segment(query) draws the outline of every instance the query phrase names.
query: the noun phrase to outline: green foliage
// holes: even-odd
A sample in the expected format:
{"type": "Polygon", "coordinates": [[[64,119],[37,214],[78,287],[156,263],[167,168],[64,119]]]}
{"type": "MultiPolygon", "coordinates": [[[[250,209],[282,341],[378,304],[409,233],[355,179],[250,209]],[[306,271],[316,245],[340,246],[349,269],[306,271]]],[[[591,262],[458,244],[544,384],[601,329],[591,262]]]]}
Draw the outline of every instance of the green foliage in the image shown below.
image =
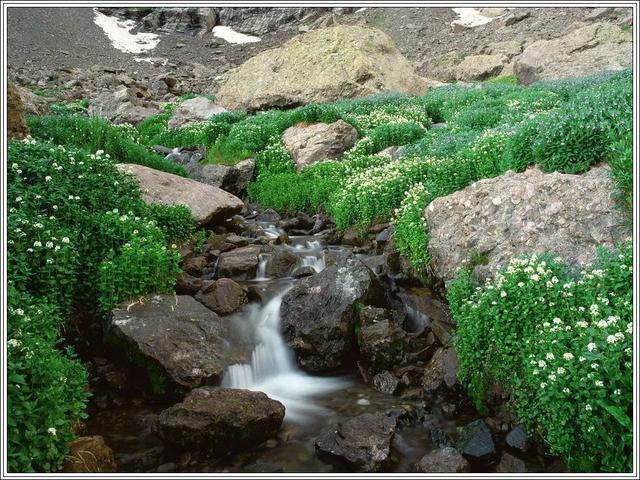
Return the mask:
{"type": "Polygon", "coordinates": [[[49,110],[55,115],[73,115],[86,114],[88,109],[89,103],[87,99],[83,99],[75,102],[71,102],[51,103],[49,106],[49,110]]]}
{"type": "Polygon", "coordinates": [[[462,271],[448,289],[451,312],[458,326],[455,343],[459,361],[459,376],[481,407],[492,384],[497,383],[510,392],[517,414],[530,430],[544,439],[552,453],[562,455],[572,471],[631,471],[632,462],[632,243],[628,241],[620,246],[618,252],[599,251],[599,261],[578,273],[571,272],[559,259],[547,255],[513,259],[509,265],[484,285],[477,287],[468,270],[462,271]]]}
{"type": "Polygon", "coordinates": [[[8,376],[9,406],[9,466],[12,471],[56,471],[62,464],[72,432],[72,425],[84,416],[86,373],[70,348],[63,348],[59,334],[63,327],[63,320],[73,314],[75,306],[80,306],[85,313],[94,314],[131,295],[140,295],[154,291],[169,291],[174,283],[179,261],[176,249],[167,247],[167,242],[189,235],[193,228],[193,220],[184,207],[147,206],[142,200],[138,182],[116,168],[114,160],[101,151],[91,154],[81,149],[56,146],[48,142],[27,139],[8,143],[8,270],[10,295],[8,376]]]}
{"type": "Polygon", "coordinates": [[[30,116],[27,121],[34,138],[71,147],[78,147],[90,151],[103,151],[119,163],[132,163],[183,176],[187,176],[187,172],[183,166],[164,159],[138,143],[138,131],[128,124],[115,125],[105,120],[96,117],[90,118],[74,115],[64,116],[30,116]]]}
{"type": "Polygon", "coordinates": [[[612,176],[618,187],[618,201],[630,218],[633,212],[633,141],[632,134],[633,130],[629,129],[627,133],[618,141],[611,145],[611,152],[609,158],[612,176]]]}
{"type": "Polygon", "coordinates": [[[430,196],[422,183],[417,183],[405,193],[405,197],[396,211],[394,220],[395,226],[395,242],[400,254],[407,258],[415,269],[421,274],[426,273],[429,268],[430,260],[428,252],[428,237],[425,219],[424,218],[424,210],[429,202],[430,196]]]}

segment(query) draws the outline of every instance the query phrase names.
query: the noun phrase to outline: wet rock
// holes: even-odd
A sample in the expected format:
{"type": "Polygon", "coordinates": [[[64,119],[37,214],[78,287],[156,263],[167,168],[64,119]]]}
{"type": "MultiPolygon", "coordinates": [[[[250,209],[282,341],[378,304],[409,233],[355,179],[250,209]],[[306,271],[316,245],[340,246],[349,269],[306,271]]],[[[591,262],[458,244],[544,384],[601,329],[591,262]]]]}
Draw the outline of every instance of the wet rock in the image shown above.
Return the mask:
{"type": "Polygon", "coordinates": [[[301,171],[311,164],[330,159],[338,159],[343,153],[354,146],[358,137],[358,133],[353,127],[342,120],[330,124],[318,123],[307,126],[294,126],[285,130],[282,137],[284,144],[297,166],[297,170],[301,171]]]}
{"type": "Polygon", "coordinates": [[[497,473],[523,473],[527,472],[526,466],[525,462],[514,456],[510,454],[505,452],[503,454],[499,464],[497,465],[496,470],[497,473]]]}
{"type": "Polygon", "coordinates": [[[511,447],[519,450],[525,452],[527,449],[528,437],[526,432],[523,426],[519,425],[512,430],[507,434],[506,439],[506,443],[511,447]]]}
{"type": "Polygon", "coordinates": [[[404,319],[401,312],[368,306],[361,309],[359,314],[360,326],[357,336],[360,354],[363,361],[373,372],[391,368],[402,360],[407,341],[405,333],[401,326],[404,319]]]}
{"type": "Polygon", "coordinates": [[[197,122],[202,122],[207,121],[214,115],[227,111],[225,108],[214,104],[212,101],[205,97],[200,96],[185,101],[181,103],[174,109],[173,114],[168,123],[168,128],[173,129],[183,128],[197,122]]]}
{"type": "Polygon", "coordinates": [[[14,138],[23,139],[30,133],[24,117],[24,105],[17,87],[12,83],[8,83],[7,102],[7,131],[8,138],[14,138]]]}
{"type": "Polygon", "coordinates": [[[192,276],[197,277],[201,276],[203,269],[207,266],[208,262],[207,258],[204,256],[196,256],[189,259],[184,262],[182,267],[184,271],[188,274],[192,276]]]}
{"type": "Polygon", "coordinates": [[[111,311],[106,323],[105,342],[113,348],[114,353],[144,372],[150,388],[155,394],[174,393],[182,389],[188,389],[207,384],[215,384],[220,381],[228,358],[226,330],[217,315],[190,296],[182,295],[156,295],[145,299],[144,303],[137,302],[125,303],[111,311]]]}
{"type": "Polygon", "coordinates": [[[274,223],[280,221],[281,217],[280,216],[275,210],[271,209],[267,209],[257,214],[259,215],[256,216],[256,221],[265,222],[270,222],[274,223]]]}
{"type": "Polygon", "coordinates": [[[390,456],[391,442],[395,434],[397,420],[393,417],[380,414],[370,414],[366,413],[333,426],[323,432],[315,442],[316,449],[320,455],[348,464],[352,468],[359,472],[374,472],[379,471],[391,462],[390,456]]]}
{"type": "Polygon", "coordinates": [[[266,273],[268,278],[280,278],[288,276],[291,270],[296,264],[298,262],[298,258],[294,253],[287,249],[281,248],[277,248],[270,257],[267,264],[266,273]]]}
{"type": "Polygon", "coordinates": [[[244,205],[240,199],[218,188],[190,179],[152,169],[141,165],[129,164],[119,164],[118,168],[123,171],[134,175],[140,184],[144,200],[148,203],[181,204],[189,207],[198,224],[203,226],[222,221],[241,211],[244,205]]]}
{"type": "Polygon", "coordinates": [[[217,455],[232,451],[253,447],[278,434],[284,418],[285,406],[261,392],[213,387],[196,388],[181,402],[163,411],[159,418],[159,433],[166,442],[184,448],[194,448],[211,450],[217,455]]]}
{"type": "Polygon", "coordinates": [[[281,309],[283,335],[295,353],[301,366],[308,371],[324,371],[339,367],[354,350],[355,339],[353,333],[357,319],[357,305],[362,305],[379,303],[382,298],[380,286],[370,270],[355,257],[344,257],[317,274],[300,280],[283,298],[281,309]]]}
{"type": "Polygon", "coordinates": [[[297,278],[302,278],[310,276],[315,274],[316,273],[315,269],[311,266],[307,265],[308,266],[301,266],[294,269],[292,273],[292,277],[297,278]]]}
{"type": "Polygon", "coordinates": [[[227,277],[242,280],[253,278],[255,277],[259,260],[258,256],[260,253],[260,247],[255,245],[251,245],[241,248],[236,248],[230,251],[222,253],[219,258],[217,273],[218,277],[227,277]]]}
{"type": "Polygon", "coordinates": [[[66,473],[109,473],[116,472],[117,466],[112,450],[106,444],[102,436],[95,435],[79,437],[69,443],[69,452],[66,458],[63,470],[66,473]]]}
{"type": "Polygon", "coordinates": [[[436,425],[430,428],[430,432],[429,433],[431,441],[433,444],[441,448],[454,446],[454,443],[450,436],[442,429],[442,427],[436,425]]]}
{"type": "Polygon", "coordinates": [[[471,470],[469,462],[454,448],[450,447],[445,447],[435,450],[425,455],[415,466],[416,473],[457,473],[470,472],[471,470]]]}
{"type": "Polygon", "coordinates": [[[597,246],[604,245],[611,248],[629,235],[622,211],[617,208],[611,192],[615,190],[608,167],[596,167],[581,175],[554,173],[546,174],[537,168],[530,168],[522,173],[509,172],[499,177],[479,181],[456,193],[435,200],[424,210],[429,232],[429,251],[436,276],[446,281],[454,277],[457,268],[468,261],[469,251],[476,250],[487,257],[488,264],[475,266],[474,272],[482,279],[492,276],[499,265],[506,266],[513,257],[553,251],[572,267],[595,260],[597,246]]]}
{"type": "Polygon", "coordinates": [[[227,315],[237,310],[248,302],[247,295],[243,288],[233,280],[226,278],[221,278],[204,288],[194,296],[196,299],[208,308],[221,315],[227,315]]]}
{"type": "Polygon", "coordinates": [[[340,98],[352,98],[383,92],[397,92],[422,95],[427,89],[427,82],[417,75],[408,61],[402,56],[391,38],[380,30],[359,26],[338,25],[333,27],[314,30],[292,38],[281,47],[260,53],[252,57],[238,68],[228,73],[224,82],[216,94],[216,101],[227,108],[253,111],[271,108],[286,108],[312,103],[332,102],[340,98]]]}
{"type": "Polygon", "coordinates": [[[366,240],[363,236],[361,231],[355,226],[347,229],[343,234],[341,242],[345,245],[354,246],[361,246],[365,244],[366,240]]]}
{"type": "Polygon", "coordinates": [[[398,392],[400,386],[400,382],[398,378],[388,371],[384,371],[375,375],[373,378],[373,385],[375,389],[383,393],[392,395],[398,392]]]}
{"type": "Polygon", "coordinates": [[[239,162],[232,166],[219,164],[210,164],[202,166],[199,170],[194,173],[193,176],[208,184],[215,186],[235,195],[242,196],[246,193],[246,187],[255,177],[255,159],[247,159],[239,162]]]}
{"type": "Polygon", "coordinates": [[[394,231],[394,227],[388,227],[381,231],[377,234],[375,239],[377,243],[382,244],[388,242],[392,235],[394,231]]]}
{"type": "Polygon", "coordinates": [[[457,445],[458,449],[464,456],[472,461],[478,461],[484,463],[488,463],[495,459],[496,451],[490,429],[483,420],[479,419],[459,428],[460,433],[457,445]]]}
{"type": "Polygon", "coordinates": [[[594,23],[570,32],[564,36],[550,40],[538,40],[527,47],[522,54],[514,59],[514,71],[519,83],[528,84],[540,80],[592,75],[601,71],[621,69],[630,65],[632,61],[632,51],[631,32],[625,32],[618,26],[611,23],[594,23]]]}

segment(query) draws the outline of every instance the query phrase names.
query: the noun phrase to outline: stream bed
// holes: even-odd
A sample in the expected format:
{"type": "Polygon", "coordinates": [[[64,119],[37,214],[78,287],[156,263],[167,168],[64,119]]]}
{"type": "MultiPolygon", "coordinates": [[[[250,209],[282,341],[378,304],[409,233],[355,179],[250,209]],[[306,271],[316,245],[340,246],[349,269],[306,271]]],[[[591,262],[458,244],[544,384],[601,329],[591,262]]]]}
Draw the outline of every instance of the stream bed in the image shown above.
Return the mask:
{"type": "MultiPolygon", "coordinates": [[[[273,254],[261,253],[254,277],[237,281],[243,286],[260,292],[262,302],[253,301],[227,318],[228,323],[254,346],[246,362],[227,366],[222,382],[223,387],[261,391],[285,405],[285,419],[278,436],[252,448],[217,458],[196,449],[178,451],[164,444],[157,433],[158,414],[172,404],[147,398],[129,399],[107,408],[94,408],[86,424],[86,434],[101,435],[113,450],[121,472],[333,472],[354,471],[349,464],[317,455],[315,443],[321,431],[365,413],[392,415],[397,418],[398,426],[392,439],[390,457],[382,471],[399,472],[415,472],[415,464],[426,454],[438,448],[455,445],[462,426],[480,418],[468,398],[458,391],[454,394],[424,394],[417,389],[408,388],[397,395],[382,393],[363,381],[364,373],[355,365],[338,369],[330,375],[313,375],[302,370],[282,334],[280,311],[283,295],[300,280],[290,275],[271,279],[267,273],[273,254]]],[[[327,257],[351,254],[352,246],[328,245],[323,235],[287,235],[273,223],[252,221],[253,226],[261,228],[268,238],[287,238],[273,248],[291,251],[298,259],[288,272],[307,267],[317,273],[326,269],[327,257]]],[[[391,284],[394,292],[384,291],[407,318],[406,328],[418,336],[427,326],[433,312],[425,311],[424,303],[412,301],[412,291],[391,284]]],[[[554,460],[538,453],[538,448],[531,448],[526,452],[516,452],[517,456],[529,472],[546,471],[554,460]]],[[[471,464],[472,471],[495,471],[498,461],[488,464],[471,464]]],[[[375,264],[374,254],[360,252],[357,256],[365,263],[375,264]]],[[[504,449],[504,426],[496,437],[496,450],[504,449]]],[[[216,278],[216,266],[205,270],[203,278],[216,278]]]]}

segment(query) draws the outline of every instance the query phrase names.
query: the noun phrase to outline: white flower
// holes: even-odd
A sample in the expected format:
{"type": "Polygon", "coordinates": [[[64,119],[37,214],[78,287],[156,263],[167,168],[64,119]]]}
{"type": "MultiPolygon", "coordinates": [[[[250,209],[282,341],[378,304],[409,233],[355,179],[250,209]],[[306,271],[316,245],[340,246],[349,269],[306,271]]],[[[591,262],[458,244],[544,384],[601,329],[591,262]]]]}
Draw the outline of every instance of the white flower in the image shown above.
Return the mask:
{"type": "Polygon", "coordinates": [[[586,404],[585,409],[587,411],[592,411],[592,406],[590,404],[586,404]]]}
{"type": "Polygon", "coordinates": [[[545,389],[547,387],[547,383],[543,382],[540,384],[540,388],[543,389],[545,389]]]}
{"type": "Polygon", "coordinates": [[[55,436],[57,435],[57,431],[56,428],[52,427],[49,427],[47,431],[50,435],[55,436]]]}
{"type": "Polygon", "coordinates": [[[552,381],[555,381],[556,380],[556,376],[555,374],[551,374],[547,377],[552,381]]]}
{"type": "Polygon", "coordinates": [[[45,182],[46,180],[47,182],[51,180],[53,178],[50,176],[46,176],[45,178],[45,182]]]}
{"type": "Polygon", "coordinates": [[[33,245],[35,247],[41,247],[42,245],[43,244],[39,241],[35,241],[33,245]]]}
{"type": "Polygon", "coordinates": [[[593,316],[594,316],[598,315],[599,309],[598,305],[594,304],[593,303],[590,307],[590,311],[592,315],[593,316]]]}
{"type": "Polygon", "coordinates": [[[568,361],[569,361],[573,360],[574,356],[572,353],[568,352],[567,352],[563,354],[563,358],[568,361]]]}
{"type": "Polygon", "coordinates": [[[585,362],[587,359],[585,357],[581,356],[579,358],[580,363],[581,362],[585,362]]]}
{"type": "Polygon", "coordinates": [[[555,357],[553,353],[550,352],[546,354],[546,359],[549,360],[554,360],[555,357]]]}
{"type": "Polygon", "coordinates": [[[552,322],[557,325],[558,325],[563,323],[561,319],[557,317],[552,320],[552,322]]]}
{"type": "Polygon", "coordinates": [[[516,285],[520,288],[524,287],[525,283],[524,285],[524,282],[520,282],[516,285]]]}
{"type": "Polygon", "coordinates": [[[592,342],[587,345],[587,348],[589,351],[590,352],[597,348],[596,344],[592,342]]]}
{"type": "Polygon", "coordinates": [[[629,322],[627,325],[626,332],[630,334],[632,333],[632,322],[629,322]]]}
{"type": "Polygon", "coordinates": [[[562,374],[566,373],[566,371],[563,367],[559,367],[557,370],[557,373],[562,375],[562,374]]]}
{"type": "Polygon", "coordinates": [[[546,287],[548,288],[552,288],[553,287],[553,283],[551,281],[547,281],[546,283],[546,287]]]}
{"type": "Polygon", "coordinates": [[[61,241],[66,244],[70,243],[70,239],[67,237],[63,237],[61,241]]]}
{"type": "Polygon", "coordinates": [[[606,328],[608,325],[607,321],[605,320],[600,320],[595,324],[600,328],[606,328]]]}
{"type": "Polygon", "coordinates": [[[621,390],[619,389],[615,389],[614,392],[615,395],[621,395],[621,390]]]}
{"type": "Polygon", "coordinates": [[[541,368],[546,368],[546,364],[547,365],[545,361],[543,360],[539,360],[538,362],[538,366],[541,368]]]}
{"type": "Polygon", "coordinates": [[[505,291],[501,291],[500,297],[501,296],[503,298],[507,297],[507,292],[505,291]]]}
{"type": "Polygon", "coordinates": [[[604,386],[604,382],[600,380],[597,380],[594,382],[597,387],[602,387],[604,386]]]}
{"type": "Polygon", "coordinates": [[[13,338],[8,340],[8,346],[10,347],[14,347],[14,348],[19,346],[20,345],[20,341],[16,339],[13,338]]]}
{"type": "Polygon", "coordinates": [[[613,335],[609,335],[607,338],[607,343],[612,344],[616,343],[618,339],[617,338],[617,337],[613,335]]]}
{"type": "Polygon", "coordinates": [[[53,242],[49,241],[47,241],[45,245],[45,246],[47,246],[45,247],[50,249],[54,247],[54,246],[53,242]]]}
{"type": "Polygon", "coordinates": [[[599,364],[597,363],[592,363],[591,366],[592,370],[593,368],[594,370],[599,368],[599,364]]]}
{"type": "Polygon", "coordinates": [[[570,390],[566,387],[562,389],[563,393],[569,394],[570,392],[570,390]]]}
{"type": "Polygon", "coordinates": [[[584,321],[579,321],[575,323],[577,326],[582,328],[586,328],[588,327],[588,323],[584,321]]]}
{"type": "Polygon", "coordinates": [[[530,279],[535,282],[539,281],[540,277],[538,276],[540,275],[535,274],[531,275],[530,279]]]}
{"type": "Polygon", "coordinates": [[[19,316],[23,316],[24,314],[24,310],[19,308],[14,310],[14,313],[19,316]]]}

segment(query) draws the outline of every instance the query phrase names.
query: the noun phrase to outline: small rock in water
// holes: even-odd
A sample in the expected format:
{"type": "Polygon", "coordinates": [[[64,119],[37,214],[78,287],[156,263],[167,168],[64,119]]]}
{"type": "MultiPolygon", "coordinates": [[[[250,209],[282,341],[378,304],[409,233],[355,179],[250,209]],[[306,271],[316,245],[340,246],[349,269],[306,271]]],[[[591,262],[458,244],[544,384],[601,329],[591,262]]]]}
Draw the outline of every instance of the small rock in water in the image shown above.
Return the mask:
{"type": "Polygon", "coordinates": [[[451,447],[445,447],[438,450],[433,451],[424,456],[415,466],[416,471],[420,473],[461,473],[470,471],[470,464],[458,451],[451,447]]]}
{"type": "Polygon", "coordinates": [[[370,401],[368,399],[364,398],[361,398],[357,400],[357,404],[360,405],[367,406],[365,405],[370,405],[370,401]]]}
{"type": "Polygon", "coordinates": [[[495,445],[492,438],[491,432],[484,420],[478,419],[460,428],[460,437],[458,443],[458,447],[464,456],[472,460],[476,460],[484,462],[489,462],[494,459],[496,452],[495,445]]]}
{"type": "Polygon", "coordinates": [[[510,454],[505,452],[502,457],[501,460],[496,469],[496,472],[501,473],[522,473],[527,472],[525,462],[518,458],[510,454]]]}
{"type": "Polygon", "coordinates": [[[384,371],[374,376],[373,379],[374,388],[382,393],[386,393],[392,395],[396,393],[398,389],[400,382],[393,374],[388,371],[384,371]]]}

